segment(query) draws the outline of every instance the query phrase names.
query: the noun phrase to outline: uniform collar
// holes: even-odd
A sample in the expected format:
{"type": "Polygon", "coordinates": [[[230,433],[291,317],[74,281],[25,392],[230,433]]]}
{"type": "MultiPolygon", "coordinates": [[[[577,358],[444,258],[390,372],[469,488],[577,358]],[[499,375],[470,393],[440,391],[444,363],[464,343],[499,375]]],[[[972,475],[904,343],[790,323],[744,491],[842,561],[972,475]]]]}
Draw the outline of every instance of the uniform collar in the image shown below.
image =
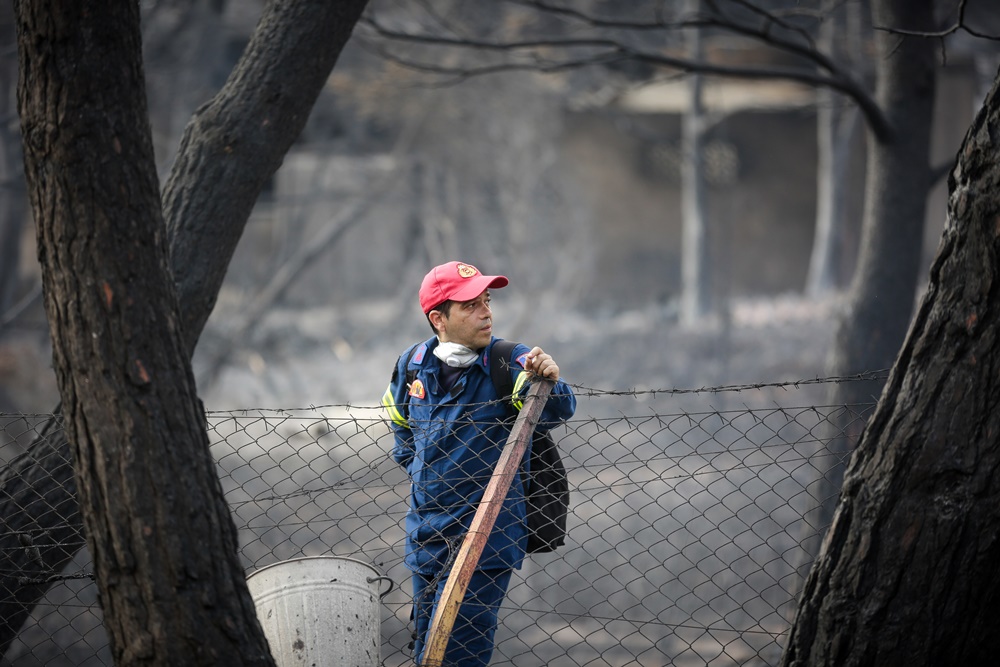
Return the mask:
{"type": "Polygon", "coordinates": [[[484,373],[489,374],[490,372],[490,356],[492,353],[492,349],[497,339],[496,337],[491,337],[491,341],[485,348],[481,349],[473,366],[478,366],[484,373]]]}

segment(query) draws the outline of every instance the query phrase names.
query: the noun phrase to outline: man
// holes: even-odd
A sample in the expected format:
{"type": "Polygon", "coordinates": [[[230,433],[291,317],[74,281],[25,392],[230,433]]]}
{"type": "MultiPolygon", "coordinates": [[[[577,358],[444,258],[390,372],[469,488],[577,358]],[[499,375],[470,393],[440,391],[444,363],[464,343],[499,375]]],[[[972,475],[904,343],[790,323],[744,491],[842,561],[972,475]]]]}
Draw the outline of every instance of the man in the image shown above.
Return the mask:
{"type": "MultiPolygon", "coordinates": [[[[490,376],[490,354],[494,342],[490,290],[505,287],[509,280],[503,276],[486,276],[470,264],[454,261],[434,267],[423,279],[419,293],[420,305],[436,335],[408,349],[398,360],[382,402],[394,422],[394,459],[406,469],[412,481],[406,528],[405,564],[413,571],[415,637],[414,656],[420,665],[435,604],[447,580],[448,569],[469,526],[512,427],[511,407],[499,398],[490,376]]],[[[461,666],[488,665],[492,652],[498,612],[513,571],[521,567],[527,542],[522,468],[512,484],[469,585],[447,646],[444,664],[461,666]]],[[[517,345],[512,355],[513,403],[518,409],[534,374],[556,382],[537,426],[543,431],[572,416],[577,402],[570,388],[559,379],[559,366],[542,348],[517,345]]]]}

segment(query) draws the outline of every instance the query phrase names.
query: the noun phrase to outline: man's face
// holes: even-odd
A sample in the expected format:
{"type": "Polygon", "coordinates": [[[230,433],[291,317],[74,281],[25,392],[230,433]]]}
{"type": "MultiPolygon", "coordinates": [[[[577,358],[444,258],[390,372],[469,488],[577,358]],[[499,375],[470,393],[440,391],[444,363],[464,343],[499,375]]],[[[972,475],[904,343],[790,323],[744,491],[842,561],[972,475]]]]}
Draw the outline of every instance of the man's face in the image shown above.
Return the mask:
{"type": "Polygon", "coordinates": [[[473,350],[481,349],[490,343],[492,335],[492,312],[490,306],[490,295],[488,289],[476,298],[462,302],[454,302],[447,317],[439,312],[440,317],[437,326],[439,338],[443,342],[454,342],[465,346],[473,350]]]}

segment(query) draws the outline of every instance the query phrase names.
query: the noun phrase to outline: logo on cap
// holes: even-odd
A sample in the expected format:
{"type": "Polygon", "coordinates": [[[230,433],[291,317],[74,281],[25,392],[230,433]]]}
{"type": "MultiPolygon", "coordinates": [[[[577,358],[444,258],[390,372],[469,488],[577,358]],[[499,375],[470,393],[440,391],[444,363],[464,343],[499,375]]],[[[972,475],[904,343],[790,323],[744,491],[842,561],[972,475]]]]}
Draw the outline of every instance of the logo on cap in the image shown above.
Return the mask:
{"type": "Polygon", "coordinates": [[[465,278],[470,278],[478,274],[479,272],[477,268],[471,265],[459,263],[456,267],[460,277],[465,278]]]}

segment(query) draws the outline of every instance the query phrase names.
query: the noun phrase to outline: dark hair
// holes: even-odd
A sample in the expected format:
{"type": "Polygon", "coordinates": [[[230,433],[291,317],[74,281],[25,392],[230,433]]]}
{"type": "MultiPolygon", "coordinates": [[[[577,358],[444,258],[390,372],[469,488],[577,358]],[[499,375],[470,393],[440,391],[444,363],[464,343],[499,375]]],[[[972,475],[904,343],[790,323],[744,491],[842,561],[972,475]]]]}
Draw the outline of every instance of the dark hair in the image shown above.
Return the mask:
{"type": "Polygon", "coordinates": [[[447,300],[433,308],[426,315],[429,323],[436,336],[437,332],[438,333],[430,319],[429,314],[433,311],[438,311],[446,317],[450,316],[450,311],[452,306],[455,302],[451,300],[447,300]]]}

